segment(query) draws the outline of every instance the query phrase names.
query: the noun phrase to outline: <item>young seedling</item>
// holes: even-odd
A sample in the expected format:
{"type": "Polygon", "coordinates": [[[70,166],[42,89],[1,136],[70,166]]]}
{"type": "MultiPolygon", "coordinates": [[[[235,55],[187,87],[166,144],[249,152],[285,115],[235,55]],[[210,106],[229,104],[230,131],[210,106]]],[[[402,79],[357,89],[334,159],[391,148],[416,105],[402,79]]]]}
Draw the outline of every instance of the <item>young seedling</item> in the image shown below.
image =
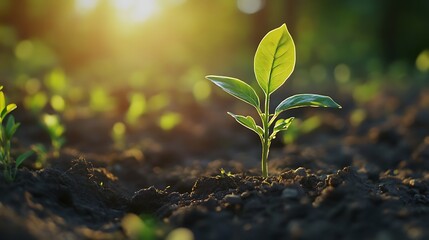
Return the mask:
{"type": "Polygon", "coordinates": [[[220,171],[220,175],[217,175],[222,178],[229,177],[233,176],[233,175],[230,171],[226,172],[227,171],[223,169],[225,168],[220,168],[219,171],[220,171]]]}
{"type": "Polygon", "coordinates": [[[255,132],[260,138],[262,146],[262,155],[261,160],[262,176],[268,178],[268,165],[267,163],[271,141],[273,140],[278,132],[287,130],[294,118],[280,119],[276,120],[279,115],[283,112],[290,109],[304,107],[324,107],[341,108],[341,106],[327,96],[312,94],[299,94],[289,97],[284,100],[275,108],[274,113],[270,113],[270,97],[272,93],[282,86],[292,73],[295,67],[296,57],[295,46],[292,38],[285,24],[269,32],[261,41],[256,51],[254,59],[254,71],[258,85],[262,89],[264,96],[263,111],[260,106],[260,100],[256,92],[250,85],[239,79],[230,77],[210,75],[205,77],[225,91],[235,97],[249,104],[255,108],[261,120],[262,124],[260,127],[251,116],[244,116],[238,115],[228,112],[236,121],[245,127],[255,132]]]}
{"type": "Polygon", "coordinates": [[[48,149],[42,144],[38,143],[31,146],[32,151],[35,153],[36,157],[35,163],[34,166],[36,169],[40,169],[46,166],[48,158],[48,149]]]}
{"type": "Polygon", "coordinates": [[[48,133],[51,139],[51,142],[53,150],[53,156],[57,158],[59,157],[61,148],[64,144],[65,143],[65,139],[63,135],[65,131],[65,127],[61,124],[59,116],[54,114],[44,114],[42,118],[42,122],[48,133]]]}
{"type": "Polygon", "coordinates": [[[24,153],[20,155],[14,160],[11,155],[11,141],[14,135],[20,124],[15,122],[14,116],[10,115],[7,120],[6,125],[3,125],[3,122],[8,115],[18,106],[14,103],[6,104],[5,96],[2,90],[4,86],[0,86],[0,164],[3,168],[3,174],[6,181],[11,182],[15,179],[18,167],[22,164],[25,159],[29,157],[33,153],[30,151],[24,153]]]}

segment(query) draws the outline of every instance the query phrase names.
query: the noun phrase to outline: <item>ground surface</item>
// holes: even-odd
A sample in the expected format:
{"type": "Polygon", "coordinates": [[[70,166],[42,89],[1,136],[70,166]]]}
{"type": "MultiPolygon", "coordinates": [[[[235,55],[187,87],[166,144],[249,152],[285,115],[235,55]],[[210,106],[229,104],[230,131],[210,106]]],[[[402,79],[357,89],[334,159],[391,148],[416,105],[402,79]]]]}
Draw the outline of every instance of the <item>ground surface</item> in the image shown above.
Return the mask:
{"type": "MultiPolygon", "coordinates": [[[[227,109],[213,105],[207,111],[207,106],[193,105],[185,107],[193,110],[175,130],[163,132],[149,121],[129,132],[127,150],[114,150],[107,129],[115,120],[108,117],[74,119],[67,123],[67,146],[62,150],[60,159],[49,159],[49,167],[39,170],[33,169],[30,161],[20,170],[14,183],[6,183],[0,175],[0,239],[125,239],[139,236],[143,239],[163,239],[176,228],[183,227],[191,230],[196,239],[417,239],[429,239],[429,89],[403,94],[382,92],[370,102],[356,106],[346,95],[337,99],[343,106],[343,110],[302,110],[289,113],[302,118],[321,115],[320,127],[309,133],[303,134],[292,144],[285,146],[279,141],[273,143],[270,159],[270,176],[267,180],[259,177],[259,146],[257,137],[238,125],[224,113],[227,109]],[[366,111],[366,118],[361,122],[349,119],[349,114],[357,108],[366,111]],[[220,167],[233,174],[220,174],[220,167]]],[[[22,124],[18,138],[22,146],[33,142],[48,141],[32,126],[35,122],[21,114],[22,124]]]]}

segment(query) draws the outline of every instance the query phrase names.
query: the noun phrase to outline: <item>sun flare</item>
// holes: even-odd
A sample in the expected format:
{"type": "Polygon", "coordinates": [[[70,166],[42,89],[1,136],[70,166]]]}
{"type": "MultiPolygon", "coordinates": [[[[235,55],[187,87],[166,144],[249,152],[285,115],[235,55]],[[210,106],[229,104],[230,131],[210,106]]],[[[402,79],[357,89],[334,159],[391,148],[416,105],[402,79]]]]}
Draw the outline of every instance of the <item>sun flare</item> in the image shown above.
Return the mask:
{"type": "MultiPolygon", "coordinates": [[[[109,0],[110,5],[114,11],[117,17],[121,22],[129,24],[130,23],[141,23],[149,19],[155,15],[160,12],[161,8],[158,0],[109,0]]],[[[97,7],[97,5],[102,1],[98,0],[76,0],[75,3],[76,10],[81,13],[85,13],[90,11],[97,7]]]]}
{"type": "Polygon", "coordinates": [[[140,23],[145,21],[155,15],[160,11],[160,7],[158,1],[156,0],[110,0],[115,9],[117,13],[119,19],[125,22],[134,23],[140,23]]]}

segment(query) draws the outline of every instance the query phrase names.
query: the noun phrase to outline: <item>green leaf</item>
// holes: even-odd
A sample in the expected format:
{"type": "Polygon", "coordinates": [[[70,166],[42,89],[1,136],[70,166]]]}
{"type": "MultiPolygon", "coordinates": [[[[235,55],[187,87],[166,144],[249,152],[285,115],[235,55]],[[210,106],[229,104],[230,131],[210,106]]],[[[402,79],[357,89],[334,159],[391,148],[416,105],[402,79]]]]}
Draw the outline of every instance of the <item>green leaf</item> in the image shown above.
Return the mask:
{"type": "Polygon", "coordinates": [[[245,127],[253,131],[259,135],[261,137],[262,137],[264,133],[262,128],[256,124],[255,120],[250,116],[246,116],[236,115],[232,113],[228,112],[228,114],[232,116],[236,121],[245,127]]]}
{"type": "Polygon", "coordinates": [[[20,125],[19,123],[15,123],[15,120],[13,116],[11,116],[13,115],[9,116],[6,126],[5,133],[6,131],[6,138],[10,140],[13,136],[20,125]]]}
{"type": "Polygon", "coordinates": [[[3,111],[4,107],[5,109],[6,103],[6,102],[4,94],[1,90],[0,93],[0,111],[3,111]]]}
{"type": "Polygon", "coordinates": [[[287,119],[278,119],[275,124],[274,127],[273,131],[270,137],[273,140],[278,132],[287,130],[290,125],[294,119],[294,117],[291,117],[287,119]]]}
{"type": "Polygon", "coordinates": [[[296,59],[296,54],[294,42],[284,23],[283,25],[267,33],[260,43],[257,49],[254,60],[254,67],[255,75],[259,85],[267,96],[280,87],[289,77],[294,70],[296,59]]]}
{"type": "Polygon", "coordinates": [[[5,108],[4,107],[0,114],[0,119],[1,117],[0,121],[1,120],[5,119],[6,116],[15,109],[17,108],[17,105],[13,103],[10,103],[12,104],[8,104],[5,108]]]}
{"type": "Polygon", "coordinates": [[[15,162],[15,168],[18,168],[27,158],[33,154],[33,151],[28,151],[24,153],[17,157],[16,161],[15,162]]]}
{"type": "Polygon", "coordinates": [[[337,103],[330,97],[316,94],[296,94],[298,95],[291,96],[284,100],[279,104],[275,110],[275,114],[277,115],[286,110],[295,108],[306,107],[322,107],[341,108],[341,106],[337,103]]]}
{"type": "Polygon", "coordinates": [[[209,75],[205,77],[216,85],[223,89],[224,91],[245,102],[253,106],[259,110],[260,105],[260,101],[258,96],[252,87],[246,83],[238,79],[229,77],[209,75]]]}

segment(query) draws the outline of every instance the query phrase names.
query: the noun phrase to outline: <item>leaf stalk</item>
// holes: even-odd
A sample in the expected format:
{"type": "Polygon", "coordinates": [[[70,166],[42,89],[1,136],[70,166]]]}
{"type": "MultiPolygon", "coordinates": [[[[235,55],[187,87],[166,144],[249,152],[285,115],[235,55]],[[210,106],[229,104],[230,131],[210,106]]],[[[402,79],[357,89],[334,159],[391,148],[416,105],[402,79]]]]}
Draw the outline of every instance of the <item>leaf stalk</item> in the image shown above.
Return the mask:
{"type": "Polygon", "coordinates": [[[268,161],[269,149],[271,142],[270,138],[268,137],[270,136],[269,129],[270,124],[269,123],[269,116],[270,116],[269,112],[270,96],[269,94],[265,94],[265,103],[264,110],[265,114],[264,114],[262,119],[264,134],[262,144],[262,156],[261,161],[262,177],[267,178],[268,176],[268,161]]]}

